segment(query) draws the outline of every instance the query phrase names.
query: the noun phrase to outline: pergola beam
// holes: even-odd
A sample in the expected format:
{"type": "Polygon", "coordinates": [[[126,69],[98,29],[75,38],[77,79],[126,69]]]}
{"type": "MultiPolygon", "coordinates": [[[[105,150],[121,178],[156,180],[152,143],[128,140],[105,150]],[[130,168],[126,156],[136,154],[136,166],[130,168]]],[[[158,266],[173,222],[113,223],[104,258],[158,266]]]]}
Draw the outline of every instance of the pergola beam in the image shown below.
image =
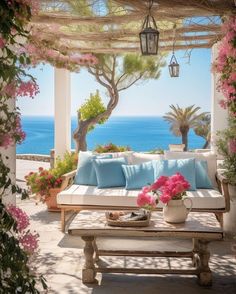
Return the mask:
{"type": "MultiPolygon", "coordinates": [[[[147,7],[144,1],[145,5],[133,11],[123,15],[92,16],[83,16],[73,15],[72,13],[68,13],[42,12],[38,15],[33,17],[32,20],[34,22],[46,23],[48,24],[54,22],[63,25],[94,25],[92,24],[101,25],[105,25],[124,24],[129,23],[133,21],[142,21],[144,16],[147,12],[147,7]]],[[[222,6],[218,8],[211,6],[204,6],[204,9],[201,5],[202,1],[195,1],[195,7],[191,6],[187,6],[189,1],[170,1],[169,6],[166,0],[162,7],[158,1],[158,7],[153,7],[152,11],[152,15],[159,21],[171,21],[195,17],[210,17],[212,16],[232,14],[232,7],[228,6],[222,6]],[[182,2],[181,4],[177,5],[176,2],[182,2]],[[173,2],[175,3],[173,7],[173,2]]],[[[132,5],[137,8],[137,4],[139,1],[135,0],[136,4],[128,2],[132,5]]],[[[127,5],[127,0],[121,1],[125,5],[127,5]]]]}
{"type": "MultiPolygon", "coordinates": [[[[61,25],[69,25],[67,24],[74,25],[103,25],[126,24],[132,22],[142,22],[145,15],[145,11],[141,12],[130,13],[126,15],[102,16],[79,16],[63,13],[64,14],[56,13],[41,13],[33,17],[32,20],[34,22],[46,23],[47,24],[54,22],[61,25]]],[[[161,12],[153,12],[153,16],[160,22],[169,20],[170,21],[182,19],[189,17],[189,13],[182,13],[177,15],[173,15],[173,13],[169,13],[165,11],[161,12]]],[[[209,16],[209,13],[203,12],[203,14],[197,13],[193,11],[191,13],[193,17],[209,16]]]]}
{"type": "MultiPolygon", "coordinates": [[[[208,15],[220,15],[223,11],[224,14],[231,13],[235,6],[235,1],[233,0],[191,0],[185,1],[187,0],[154,0],[153,8],[160,10],[164,9],[168,10],[173,11],[178,15],[178,11],[189,11],[189,14],[194,11],[200,13],[201,16],[203,13],[208,12],[208,15]]],[[[146,2],[141,0],[129,0],[129,6],[136,10],[143,10],[147,9],[146,2]]],[[[114,0],[121,5],[127,5],[127,0],[114,0]]]]}
{"type": "MultiPolygon", "coordinates": [[[[68,51],[74,52],[85,53],[105,53],[109,54],[120,53],[125,53],[140,52],[140,47],[118,47],[115,48],[113,47],[108,48],[104,47],[90,47],[83,48],[85,47],[74,46],[76,47],[72,47],[68,48],[68,51]]],[[[175,45],[175,50],[185,50],[197,48],[211,48],[213,44],[211,43],[204,43],[202,44],[191,44],[175,45]]],[[[166,51],[170,51],[174,48],[171,46],[161,46],[160,45],[159,50],[163,52],[166,51]]]]}
{"type": "MultiPolygon", "coordinates": [[[[87,33],[77,31],[71,32],[64,33],[68,35],[72,35],[76,34],[78,36],[86,36],[89,38],[99,38],[103,36],[110,38],[133,37],[138,34],[140,30],[120,29],[115,29],[117,30],[107,31],[99,31],[95,33],[93,32],[85,32],[87,33]]],[[[194,24],[196,25],[185,25],[182,27],[177,27],[175,31],[176,31],[176,35],[177,34],[204,32],[215,32],[217,33],[221,31],[221,26],[219,25],[214,24],[206,25],[194,24]]],[[[169,35],[173,36],[173,29],[165,29],[159,28],[160,34],[169,35]]],[[[43,24],[44,23],[32,21],[32,25],[39,26],[39,29],[41,29],[43,24]]],[[[51,23],[48,24],[54,25],[59,24],[55,22],[51,23]]]]}
{"type": "MultiPolygon", "coordinates": [[[[124,36],[117,38],[113,37],[111,34],[93,33],[88,34],[86,33],[82,33],[78,34],[75,32],[68,32],[66,33],[60,32],[55,35],[56,34],[52,32],[47,33],[47,32],[43,34],[44,38],[52,37],[66,40],[75,41],[81,41],[92,42],[97,41],[101,42],[124,43],[133,43],[135,44],[139,42],[138,35],[138,31],[135,36],[133,34],[132,39],[128,39],[128,36],[124,36]]],[[[185,41],[192,41],[196,40],[197,41],[208,40],[212,41],[213,40],[218,40],[222,34],[218,34],[212,33],[210,34],[188,35],[178,34],[175,38],[176,42],[185,41]]],[[[165,34],[161,34],[160,37],[160,41],[165,42],[172,42],[173,40],[173,36],[169,36],[165,34]]]]}

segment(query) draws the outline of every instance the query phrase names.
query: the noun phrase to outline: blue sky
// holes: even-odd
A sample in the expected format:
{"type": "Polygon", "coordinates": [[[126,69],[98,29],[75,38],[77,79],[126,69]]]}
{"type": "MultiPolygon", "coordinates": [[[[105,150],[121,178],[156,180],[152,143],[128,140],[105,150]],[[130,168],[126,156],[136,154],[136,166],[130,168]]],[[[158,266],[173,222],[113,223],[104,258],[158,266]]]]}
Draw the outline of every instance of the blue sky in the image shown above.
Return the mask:
{"type": "MultiPolygon", "coordinates": [[[[182,108],[194,104],[201,107],[203,111],[210,111],[211,95],[211,76],[210,72],[211,62],[211,49],[194,49],[191,54],[190,63],[188,63],[188,59],[184,57],[185,51],[177,51],[176,56],[180,66],[180,78],[169,78],[168,66],[162,69],[161,77],[157,80],[153,80],[143,83],[139,83],[120,93],[120,101],[113,113],[114,116],[161,116],[167,112],[170,104],[179,104],[182,108]]],[[[17,104],[20,108],[23,115],[44,116],[53,116],[54,112],[54,72],[53,67],[47,65],[45,66],[39,66],[29,72],[36,78],[40,88],[40,93],[34,99],[26,98],[20,98],[17,104]]],[[[89,94],[94,92],[98,89],[105,103],[108,101],[106,97],[106,92],[86,70],[82,69],[80,73],[72,73],[71,80],[71,85],[72,103],[71,112],[72,116],[76,115],[76,111],[79,107],[89,96],[89,94]]],[[[167,56],[167,63],[168,65],[171,56],[167,56]]]]}

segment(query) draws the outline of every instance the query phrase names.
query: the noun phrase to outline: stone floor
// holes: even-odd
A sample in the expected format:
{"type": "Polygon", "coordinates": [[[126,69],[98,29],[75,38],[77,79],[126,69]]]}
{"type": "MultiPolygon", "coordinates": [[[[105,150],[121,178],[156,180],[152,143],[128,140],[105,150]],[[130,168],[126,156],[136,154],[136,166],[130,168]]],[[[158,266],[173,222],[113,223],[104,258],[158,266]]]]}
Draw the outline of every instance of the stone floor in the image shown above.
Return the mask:
{"type": "MultiPolygon", "coordinates": [[[[213,286],[210,288],[202,288],[197,283],[196,276],[162,275],[106,274],[97,274],[98,283],[94,285],[84,285],[81,280],[81,270],[83,266],[83,243],[80,238],[71,236],[60,231],[60,217],[59,213],[53,212],[48,212],[44,204],[36,204],[32,198],[24,201],[17,199],[17,204],[30,215],[32,229],[37,231],[40,236],[40,250],[38,256],[35,261],[38,272],[43,274],[47,280],[49,288],[49,293],[57,293],[62,294],[66,293],[77,294],[91,293],[96,294],[127,294],[135,292],[135,294],[178,293],[189,293],[193,294],[202,293],[236,293],[236,250],[236,241],[231,240],[214,242],[210,245],[212,254],[210,262],[210,266],[213,272],[213,286]]],[[[188,260],[182,260],[156,259],[150,258],[146,259],[142,258],[105,258],[103,262],[115,265],[144,267],[157,266],[161,264],[161,266],[172,267],[178,266],[183,267],[188,265],[188,260]]],[[[17,166],[17,178],[23,180],[22,175],[38,167],[38,163],[18,161],[17,166]]],[[[20,180],[19,184],[24,185],[20,180]]]]}

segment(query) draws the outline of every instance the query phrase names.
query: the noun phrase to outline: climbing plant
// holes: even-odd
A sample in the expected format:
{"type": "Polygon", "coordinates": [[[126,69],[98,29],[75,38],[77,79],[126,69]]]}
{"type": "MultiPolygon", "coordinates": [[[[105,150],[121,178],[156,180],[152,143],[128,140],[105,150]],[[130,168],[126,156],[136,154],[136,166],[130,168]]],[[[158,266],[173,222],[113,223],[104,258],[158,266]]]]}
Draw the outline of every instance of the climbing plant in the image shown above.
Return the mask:
{"type": "MultiPolygon", "coordinates": [[[[38,92],[38,87],[34,78],[28,74],[26,70],[30,64],[30,60],[26,53],[22,50],[27,40],[29,33],[26,27],[33,13],[37,12],[38,6],[38,1],[32,0],[1,0],[0,5],[0,146],[2,151],[15,144],[23,141],[25,134],[22,129],[19,109],[13,106],[15,101],[16,97],[23,96],[34,97],[38,92]]],[[[5,157],[1,151],[0,158],[0,293],[39,293],[37,282],[40,280],[44,289],[47,288],[44,278],[37,275],[31,271],[29,260],[32,254],[37,247],[37,240],[38,236],[36,233],[32,234],[28,229],[29,221],[25,213],[18,208],[4,205],[4,197],[9,193],[21,193],[23,198],[27,196],[26,192],[22,190],[13,183],[9,175],[11,170],[4,164],[9,158],[5,157]]]]}
{"type": "Polygon", "coordinates": [[[234,16],[227,19],[224,23],[222,27],[223,38],[220,43],[218,56],[213,64],[213,72],[217,73],[219,77],[218,82],[218,87],[224,95],[224,99],[219,101],[221,107],[228,110],[229,115],[228,122],[228,127],[224,130],[217,133],[217,140],[216,144],[219,152],[224,157],[224,161],[221,167],[225,169],[224,175],[230,184],[236,185],[236,116],[236,17],[234,16]]]}

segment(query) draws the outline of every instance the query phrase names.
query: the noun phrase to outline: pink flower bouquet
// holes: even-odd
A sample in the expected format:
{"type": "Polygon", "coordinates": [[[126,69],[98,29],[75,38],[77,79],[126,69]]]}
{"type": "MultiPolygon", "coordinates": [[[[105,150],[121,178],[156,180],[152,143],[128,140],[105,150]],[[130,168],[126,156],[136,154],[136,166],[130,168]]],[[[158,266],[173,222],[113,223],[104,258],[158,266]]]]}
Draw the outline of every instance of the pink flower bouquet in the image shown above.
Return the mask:
{"type": "Polygon", "coordinates": [[[137,205],[141,208],[148,209],[146,210],[150,210],[154,209],[157,203],[156,200],[158,199],[155,196],[150,193],[152,191],[148,188],[150,187],[144,187],[140,193],[138,195],[137,201],[137,205]]]}
{"type": "Polygon", "coordinates": [[[137,205],[140,207],[151,210],[156,206],[159,200],[166,204],[171,200],[177,200],[182,199],[186,194],[186,190],[191,186],[188,182],[179,172],[169,177],[165,176],[159,177],[152,185],[143,187],[142,192],[138,196],[137,201],[137,205]]]}

